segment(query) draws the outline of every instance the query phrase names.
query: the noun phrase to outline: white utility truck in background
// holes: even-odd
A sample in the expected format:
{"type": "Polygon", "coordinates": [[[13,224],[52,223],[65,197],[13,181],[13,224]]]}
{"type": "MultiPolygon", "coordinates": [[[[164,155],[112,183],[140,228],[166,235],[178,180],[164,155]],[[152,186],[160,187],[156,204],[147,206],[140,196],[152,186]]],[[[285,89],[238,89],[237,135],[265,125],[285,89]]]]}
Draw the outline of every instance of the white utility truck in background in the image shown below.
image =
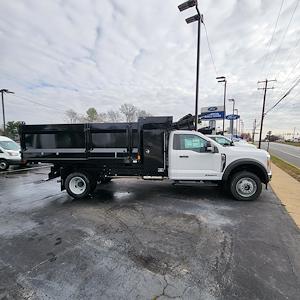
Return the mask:
{"type": "Polygon", "coordinates": [[[15,142],[9,138],[4,136],[0,136],[0,171],[4,171],[8,169],[10,165],[22,165],[23,163],[21,159],[20,148],[20,146],[15,142]]]}

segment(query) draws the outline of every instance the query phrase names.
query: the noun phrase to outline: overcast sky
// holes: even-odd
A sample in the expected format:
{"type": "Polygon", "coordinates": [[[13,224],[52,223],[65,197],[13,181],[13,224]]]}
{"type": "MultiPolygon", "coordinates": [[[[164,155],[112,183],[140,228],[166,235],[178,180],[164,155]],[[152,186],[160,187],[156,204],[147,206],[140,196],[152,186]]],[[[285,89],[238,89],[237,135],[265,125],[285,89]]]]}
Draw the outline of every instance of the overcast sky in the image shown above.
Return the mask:
{"type": "MultiPolygon", "coordinates": [[[[64,112],[71,108],[81,113],[93,106],[100,112],[118,108],[124,102],[131,103],[156,115],[173,115],[176,119],[194,111],[196,41],[197,23],[187,25],[183,19],[194,14],[193,8],[180,14],[176,6],[184,1],[170,0],[40,0],[0,0],[0,87],[14,91],[16,95],[6,95],[6,120],[23,120],[29,123],[65,122],[64,112]]],[[[255,118],[259,119],[262,105],[262,91],[257,91],[257,81],[276,78],[275,89],[268,91],[267,108],[272,106],[300,75],[300,5],[291,17],[300,0],[284,0],[275,34],[270,42],[282,0],[219,0],[209,1],[202,0],[200,6],[205,21],[218,75],[225,75],[228,80],[228,98],[235,98],[237,107],[247,130],[251,128],[255,118]]],[[[267,116],[265,129],[280,132],[292,131],[295,125],[300,132],[300,84],[282,103],[267,116]]],[[[200,106],[222,105],[223,86],[215,80],[216,74],[208,49],[205,34],[203,30],[201,54],[200,106]]],[[[228,102],[228,111],[232,106],[228,102]]]]}

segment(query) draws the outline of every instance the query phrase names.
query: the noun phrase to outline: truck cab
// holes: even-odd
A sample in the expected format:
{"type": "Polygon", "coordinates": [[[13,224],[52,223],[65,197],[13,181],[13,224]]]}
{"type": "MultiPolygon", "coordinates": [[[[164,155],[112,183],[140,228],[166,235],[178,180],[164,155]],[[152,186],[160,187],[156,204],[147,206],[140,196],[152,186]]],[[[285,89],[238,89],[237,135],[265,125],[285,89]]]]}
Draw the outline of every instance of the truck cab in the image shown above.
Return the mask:
{"type": "Polygon", "coordinates": [[[270,156],[266,151],[256,149],[254,152],[252,148],[230,147],[226,147],[221,145],[209,137],[198,132],[192,131],[178,130],[170,133],[169,146],[169,163],[168,174],[170,179],[180,181],[212,181],[227,185],[234,197],[240,200],[252,200],[258,197],[261,191],[261,183],[267,184],[271,177],[270,156]]]}

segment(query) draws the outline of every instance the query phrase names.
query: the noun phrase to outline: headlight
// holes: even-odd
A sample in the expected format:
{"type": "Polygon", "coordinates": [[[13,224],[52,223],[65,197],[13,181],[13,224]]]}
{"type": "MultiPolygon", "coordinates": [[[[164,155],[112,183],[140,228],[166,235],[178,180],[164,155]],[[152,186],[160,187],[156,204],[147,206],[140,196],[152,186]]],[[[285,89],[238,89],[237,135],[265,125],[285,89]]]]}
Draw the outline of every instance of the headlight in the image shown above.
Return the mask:
{"type": "Polygon", "coordinates": [[[11,152],[7,151],[10,156],[19,156],[19,153],[13,152],[11,152]]]}

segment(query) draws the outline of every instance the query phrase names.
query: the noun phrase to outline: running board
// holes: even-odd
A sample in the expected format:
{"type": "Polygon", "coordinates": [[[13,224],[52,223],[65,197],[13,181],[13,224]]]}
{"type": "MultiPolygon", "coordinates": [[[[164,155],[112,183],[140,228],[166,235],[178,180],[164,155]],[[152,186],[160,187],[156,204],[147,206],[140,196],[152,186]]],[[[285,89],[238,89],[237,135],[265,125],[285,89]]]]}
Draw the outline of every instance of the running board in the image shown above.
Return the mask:
{"type": "Polygon", "coordinates": [[[143,176],[142,179],[145,180],[160,180],[160,181],[164,180],[164,177],[160,176],[143,176]]]}

